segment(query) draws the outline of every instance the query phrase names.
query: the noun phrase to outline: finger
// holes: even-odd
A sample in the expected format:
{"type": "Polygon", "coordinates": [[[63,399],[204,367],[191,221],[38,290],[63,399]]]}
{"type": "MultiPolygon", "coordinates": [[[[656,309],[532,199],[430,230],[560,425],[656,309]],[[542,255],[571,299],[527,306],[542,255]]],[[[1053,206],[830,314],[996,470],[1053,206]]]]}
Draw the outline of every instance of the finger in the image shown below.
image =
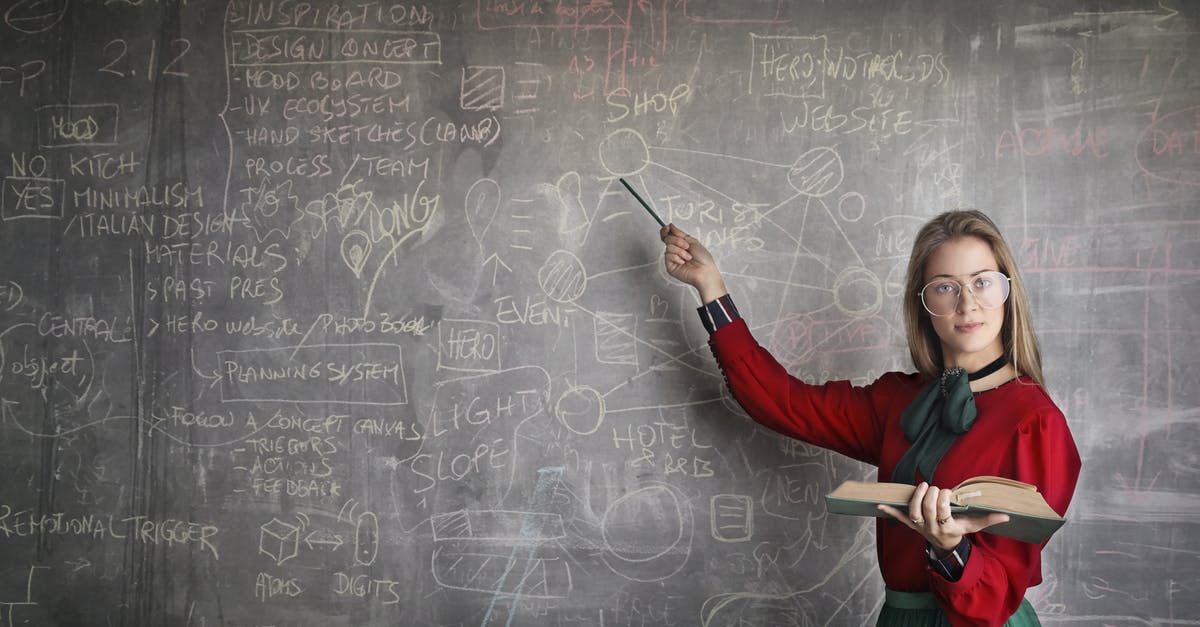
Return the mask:
{"type": "Polygon", "coordinates": [[[901,510],[885,504],[878,504],[878,509],[897,521],[912,529],[916,529],[916,527],[908,516],[901,510]]]}
{"type": "Polygon", "coordinates": [[[914,524],[919,525],[923,524],[924,518],[922,511],[922,506],[924,498],[929,486],[925,481],[917,485],[913,495],[910,501],[908,510],[909,518],[914,524]]]}
{"type": "Polygon", "coordinates": [[[943,525],[948,523],[952,519],[951,502],[952,490],[942,490],[939,495],[936,514],[938,523],[943,525]]]}
{"type": "Polygon", "coordinates": [[[672,235],[668,235],[663,241],[668,244],[672,244],[684,249],[689,248],[690,244],[683,238],[672,235]]]}
{"type": "Polygon", "coordinates": [[[677,254],[667,254],[666,258],[669,264],[671,264],[676,267],[680,266],[685,265],[686,262],[677,254]]]}
{"type": "Polygon", "coordinates": [[[692,259],[692,255],[681,248],[674,245],[668,244],[666,247],[666,252],[677,255],[682,258],[686,260],[692,259]]]}
{"type": "Polygon", "coordinates": [[[660,228],[660,240],[665,242],[668,235],[669,235],[670,231],[669,227],[665,226],[660,228]]]}
{"type": "Polygon", "coordinates": [[[998,513],[990,513],[985,516],[978,516],[960,517],[959,519],[964,529],[964,534],[977,532],[991,526],[1009,521],[1010,517],[1006,514],[998,513]]]}
{"type": "Polygon", "coordinates": [[[936,486],[930,486],[927,490],[921,506],[922,517],[931,524],[935,522],[938,518],[938,508],[939,496],[942,490],[936,486]]]}

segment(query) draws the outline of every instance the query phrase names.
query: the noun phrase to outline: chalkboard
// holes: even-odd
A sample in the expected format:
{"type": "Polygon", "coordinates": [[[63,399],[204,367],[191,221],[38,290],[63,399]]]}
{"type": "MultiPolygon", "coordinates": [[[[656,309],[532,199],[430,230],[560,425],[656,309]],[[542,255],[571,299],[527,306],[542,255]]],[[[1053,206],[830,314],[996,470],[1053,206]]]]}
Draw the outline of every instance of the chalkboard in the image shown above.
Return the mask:
{"type": "Polygon", "coordinates": [[[874,479],[874,469],[757,427],[731,399],[707,347],[694,291],[665,276],[656,225],[616,180],[625,177],[660,213],[709,245],[756,336],[799,378],[867,383],[886,370],[910,370],[900,313],[904,267],[916,227],[941,210],[975,205],[991,213],[1013,245],[1028,283],[1051,394],[1067,415],[1085,464],[1066,528],[1045,549],[1042,584],[1027,593],[1045,624],[1193,624],[1200,611],[1200,460],[1197,456],[1200,242],[1200,36],[1195,3],[1176,0],[1027,3],[637,0],[330,3],[320,0],[8,0],[0,33],[0,625],[811,625],[871,623],[883,600],[871,522],[827,515],[820,497],[844,479],[874,479]]]}

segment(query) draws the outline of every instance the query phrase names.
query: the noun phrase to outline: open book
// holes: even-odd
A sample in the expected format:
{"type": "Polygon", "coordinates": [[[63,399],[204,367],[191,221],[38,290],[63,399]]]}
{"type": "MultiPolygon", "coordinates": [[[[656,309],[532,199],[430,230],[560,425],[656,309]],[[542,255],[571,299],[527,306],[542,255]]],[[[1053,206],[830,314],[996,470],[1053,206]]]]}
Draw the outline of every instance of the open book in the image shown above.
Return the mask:
{"type": "MultiPolygon", "coordinates": [[[[992,512],[1007,513],[1010,517],[1009,521],[988,527],[982,531],[1031,543],[1042,543],[1066,522],[1048,505],[1036,486],[1007,478],[991,476],[979,476],[966,480],[953,489],[951,509],[953,514],[980,515],[992,512]]],[[[878,504],[887,504],[906,511],[916,486],[906,484],[847,481],[825,497],[828,511],[840,514],[886,517],[885,513],[877,509],[878,504]]]]}

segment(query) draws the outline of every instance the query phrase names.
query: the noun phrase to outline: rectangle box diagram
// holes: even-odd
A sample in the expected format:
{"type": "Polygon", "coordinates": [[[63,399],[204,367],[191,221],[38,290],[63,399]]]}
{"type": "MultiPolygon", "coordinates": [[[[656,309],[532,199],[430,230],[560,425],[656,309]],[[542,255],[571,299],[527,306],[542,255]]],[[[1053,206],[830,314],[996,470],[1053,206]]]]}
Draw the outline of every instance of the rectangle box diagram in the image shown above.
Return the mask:
{"type": "Polygon", "coordinates": [[[3,187],[0,191],[0,219],[6,221],[31,218],[46,219],[61,219],[63,215],[65,185],[64,180],[35,177],[4,177],[3,187]]]}
{"type": "Polygon", "coordinates": [[[494,372],[500,370],[499,343],[499,324],[485,321],[445,319],[438,325],[438,369],[472,372],[494,372]]]}
{"type": "Polygon", "coordinates": [[[718,494],[710,498],[711,527],[712,537],[720,542],[742,542],[747,541],[753,536],[753,503],[749,496],[734,494],[718,494]]]}
{"type": "Polygon", "coordinates": [[[594,319],[595,350],[597,362],[609,364],[637,366],[637,321],[635,315],[598,311],[594,319]]]}
{"type": "Polygon", "coordinates": [[[492,510],[460,510],[434,516],[431,521],[434,535],[433,576],[438,585],[448,588],[539,599],[555,599],[568,598],[572,588],[572,576],[564,552],[556,543],[566,535],[560,514],[540,512],[492,510]]]}
{"type": "Polygon", "coordinates": [[[824,98],[825,57],[827,42],[826,36],[765,36],[751,33],[751,69],[747,93],[768,96],[780,96],[796,98],[824,98]]]}
{"type": "Polygon", "coordinates": [[[370,63],[404,65],[419,64],[441,64],[441,42],[439,33],[423,31],[350,30],[308,28],[279,28],[271,29],[234,31],[230,35],[228,57],[230,67],[241,67],[304,65],[329,65],[359,63],[370,63]]]}
{"type": "Polygon", "coordinates": [[[339,403],[355,405],[399,405],[408,403],[401,346],[396,344],[363,343],[359,344],[325,344],[259,349],[217,351],[223,402],[252,401],[273,401],[299,403],[339,403]]]}
{"type": "Polygon", "coordinates": [[[119,107],[115,104],[82,104],[80,105],[47,105],[36,108],[39,144],[43,148],[55,148],[77,146],[113,146],[118,143],[119,107]]]}

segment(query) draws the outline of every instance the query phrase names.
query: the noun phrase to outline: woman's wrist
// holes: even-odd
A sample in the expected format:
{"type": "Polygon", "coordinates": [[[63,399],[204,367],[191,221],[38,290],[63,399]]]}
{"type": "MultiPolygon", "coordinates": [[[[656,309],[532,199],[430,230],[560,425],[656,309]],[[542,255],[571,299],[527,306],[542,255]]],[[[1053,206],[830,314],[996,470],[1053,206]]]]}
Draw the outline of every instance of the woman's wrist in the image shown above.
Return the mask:
{"type": "Polygon", "coordinates": [[[702,283],[696,286],[702,303],[709,303],[727,294],[728,292],[722,278],[718,275],[715,280],[702,283]]]}
{"type": "Polygon", "coordinates": [[[958,536],[958,539],[953,542],[949,547],[945,547],[940,543],[935,543],[931,542],[929,543],[932,550],[936,553],[939,558],[942,558],[948,555],[958,547],[964,536],[958,536]]]}

